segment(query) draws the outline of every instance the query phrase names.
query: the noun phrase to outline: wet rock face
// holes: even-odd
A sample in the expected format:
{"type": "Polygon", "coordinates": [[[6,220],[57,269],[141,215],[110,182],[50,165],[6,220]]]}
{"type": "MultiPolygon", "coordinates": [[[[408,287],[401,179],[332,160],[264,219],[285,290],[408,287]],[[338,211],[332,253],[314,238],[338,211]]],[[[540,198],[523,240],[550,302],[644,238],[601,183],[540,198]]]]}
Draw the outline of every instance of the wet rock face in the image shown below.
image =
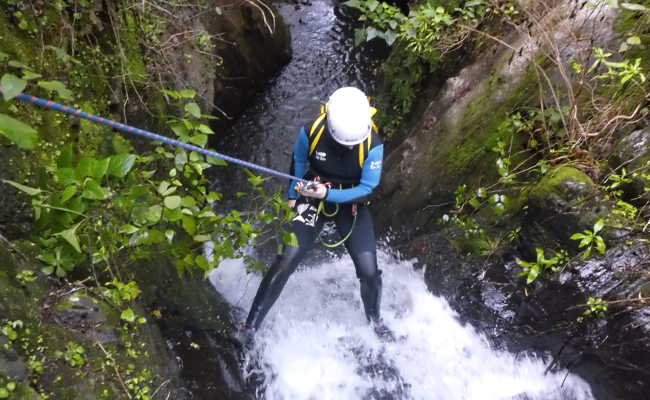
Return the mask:
{"type": "MultiPolygon", "coordinates": [[[[28,200],[28,196],[1,182],[2,187],[0,189],[0,233],[10,240],[23,239],[30,230],[33,219],[31,209],[31,205],[28,200]]],[[[0,149],[0,165],[5,166],[0,173],[0,179],[16,180],[16,166],[12,164],[11,159],[20,152],[12,146],[8,146],[0,149]]]]}
{"type": "Polygon", "coordinates": [[[172,262],[162,258],[155,263],[140,263],[132,269],[133,279],[139,282],[142,293],[140,301],[149,315],[154,311],[161,316],[154,319],[164,339],[166,347],[179,367],[180,378],[188,394],[187,398],[206,399],[246,399],[250,398],[239,367],[240,348],[232,338],[235,328],[230,315],[230,309],[227,304],[206,280],[199,276],[179,276],[172,262]]]}
{"type": "Polygon", "coordinates": [[[252,100],[263,84],[269,80],[291,57],[290,34],[281,16],[273,5],[262,1],[234,3],[228,0],[219,0],[210,3],[210,11],[196,14],[196,10],[189,8],[180,11],[177,17],[182,23],[171,26],[162,41],[168,40],[173,49],[165,54],[170,64],[170,70],[174,71],[174,86],[179,90],[189,88],[197,90],[205,109],[226,120],[236,117],[252,100]],[[214,48],[201,50],[194,45],[196,38],[186,36],[189,31],[193,34],[203,33],[212,37],[211,42],[214,48]]]}
{"type": "Polygon", "coordinates": [[[627,170],[628,177],[632,181],[622,185],[621,188],[625,193],[625,200],[626,200],[640,207],[647,207],[647,204],[650,200],[650,196],[645,189],[650,183],[642,174],[650,172],[650,127],[633,132],[619,140],[615,147],[612,155],[609,161],[610,167],[619,174],[623,174],[623,167],[627,170]],[[629,176],[633,171],[638,172],[638,176],[629,176]]]}
{"type": "MultiPolygon", "coordinates": [[[[415,224],[434,215],[442,209],[433,205],[444,204],[453,199],[453,191],[462,182],[473,188],[497,178],[494,163],[496,158],[490,149],[496,144],[499,124],[515,109],[539,101],[530,93],[536,93],[539,87],[535,71],[535,61],[550,45],[544,38],[552,38],[553,45],[559,45],[559,52],[568,58],[589,59],[593,52],[590,44],[573,40],[572,37],[587,37],[604,47],[613,42],[617,35],[614,29],[617,12],[614,8],[601,6],[595,8],[585,7],[583,2],[564,0],[547,4],[548,9],[539,24],[552,32],[540,32],[539,27],[523,28],[503,38],[509,47],[499,44],[491,45],[474,56],[467,65],[460,65],[457,74],[442,84],[435,82],[436,87],[425,88],[432,96],[422,97],[414,110],[423,109],[420,115],[414,116],[415,123],[409,129],[408,138],[402,142],[386,157],[379,202],[384,208],[378,218],[379,225],[400,225],[406,222],[415,224]]],[[[549,68],[549,79],[562,86],[558,72],[549,68]]]]}
{"type": "Polygon", "coordinates": [[[645,399],[650,378],[650,301],[642,302],[634,300],[638,295],[645,296],[650,285],[650,247],[643,241],[626,244],[613,245],[604,255],[586,261],[579,259],[558,273],[528,286],[517,276],[521,269],[510,256],[490,260],[465,257],[459,254],[442,233],[433,233],[405,240],[398,246],[405,255],[418,257],[420,264],[425,267],[425,279],[431,291],[446,298],[462,317],[486,335],[498,346],[504,346],[515,352],[552,356],[548,368],[564,367],[571,370],[590,382],[597,398],[645,399]],[[584,317],[589,297],[630,300],[612,304],[603,318],[584,317]]]}

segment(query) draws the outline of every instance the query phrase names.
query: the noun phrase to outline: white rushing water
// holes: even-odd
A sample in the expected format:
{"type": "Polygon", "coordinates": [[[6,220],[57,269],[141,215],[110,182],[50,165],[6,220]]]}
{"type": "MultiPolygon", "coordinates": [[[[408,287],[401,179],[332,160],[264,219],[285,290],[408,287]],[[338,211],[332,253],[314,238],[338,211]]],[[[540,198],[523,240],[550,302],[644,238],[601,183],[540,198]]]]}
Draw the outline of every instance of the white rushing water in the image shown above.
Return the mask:
{"type": "MultiPolygon", "coordinates": [[[[353,399],[431,399],[435,400],[474,399],[480,400],[503,399],[570,399],[574,400],[593,399],[589,385],[577,376],[563,372],[544,374],[546,363],[542,360],[496,350],[470,326],[461,324],[445,300],[428,292],[421,271],[414,270],[411,261],[401,260],[385,251],[380,251],[378,255],[384,278],[382,314],[386,322],[400,339],[394,343],[381,343],[366,324],[359,294],[359,285],[349,256],[335,257],[318,265],[303,267],[293,274],[277,302],[267,317],[243,368],[246,375],[262,377],[263,381],[257,390],[259,398],[271,400],[353,399]]],[[[242,311],[238,317],[243,320],[262,278],[256,274],[247,274],[240,260],[228,260],[211,274],[210,280],[219,292],[234,306],[242,311]]]]}

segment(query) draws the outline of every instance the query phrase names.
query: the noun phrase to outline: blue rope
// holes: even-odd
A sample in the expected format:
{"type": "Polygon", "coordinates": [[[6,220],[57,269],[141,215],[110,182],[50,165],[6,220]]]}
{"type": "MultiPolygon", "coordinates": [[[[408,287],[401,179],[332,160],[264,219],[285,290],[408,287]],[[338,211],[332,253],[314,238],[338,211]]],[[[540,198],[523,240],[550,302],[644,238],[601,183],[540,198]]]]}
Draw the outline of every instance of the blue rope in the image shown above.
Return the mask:
{"type": "Polygon", "coordinates": [[[78,109],[60,104],[53,101],[32,96],[23,93],[18,95],[16,98],[22,101],[40,106],[47,109],[51,109],[62,112],[97,123],[105,125],[124,132],[141,136],[151,140],[159,140],[167,144],[210,156],[217,158],[274,176],[280,178],[302,182],[312,185],[313,183],[307,180],[288,174],[255,164],[213,151],[209,150],[148,131],[137,128],[91,114],[78,109]]]}

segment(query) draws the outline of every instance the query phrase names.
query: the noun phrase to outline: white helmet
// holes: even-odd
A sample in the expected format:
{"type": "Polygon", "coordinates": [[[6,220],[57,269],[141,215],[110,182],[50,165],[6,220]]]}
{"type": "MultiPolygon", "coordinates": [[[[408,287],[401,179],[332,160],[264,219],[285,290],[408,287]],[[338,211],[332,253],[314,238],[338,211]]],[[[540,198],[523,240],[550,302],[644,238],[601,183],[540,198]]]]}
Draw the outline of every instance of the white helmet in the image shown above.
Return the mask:
{"type": "Polygon", "coordinates": [[[327,105],[327,120],[330,133],[337,142],[343,145],[351,146],[362,142],[367,138],[371,131],[371,111],[368,99],[362,91],[354,87],[344,87],[336,90],[329,98],[327,105]]]}

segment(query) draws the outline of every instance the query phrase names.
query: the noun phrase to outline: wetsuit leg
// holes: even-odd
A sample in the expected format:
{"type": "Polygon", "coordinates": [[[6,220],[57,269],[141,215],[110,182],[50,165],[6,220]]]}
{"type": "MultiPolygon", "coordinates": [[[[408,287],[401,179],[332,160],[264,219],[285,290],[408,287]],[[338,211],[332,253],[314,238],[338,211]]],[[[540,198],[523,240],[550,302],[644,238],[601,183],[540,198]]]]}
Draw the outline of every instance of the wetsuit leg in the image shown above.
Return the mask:
{"type": "Polygon", "coordinates": [[[290,276],[295,270],[304,256],[313,246],[317,234],[323,226],[322,218],[318,218],[316,206],[311,206],[314,208],[301,209],[306,203],[300,199],[296,207],[298,215],[291,224],[288,230],[296,235],[299,243],[298,247],[285,245],[282,254],[279,254],[260,284],[247,318],[246,324],[248,328],[258,329],[266,315],[279,296],[290,276]]]}
{"type": "MultiPolygon", "coordinates": [[[[377,265],[376,252],[376,241],[372,217],[367,206],[359,205],[357,212],[357,219],[351,235],[345,243],[347,249],[354,263],[357,277],[360,281],[360,290],[366,316],[369,321],[380,321],[380,305],[382,284],[380,271],[377,265]]],[[[336,218],[337,229],[341,235],[345,235],[350,231],[353,222],[352,207],[348,205],[342,205],[341,209],[336,218]]]]}

